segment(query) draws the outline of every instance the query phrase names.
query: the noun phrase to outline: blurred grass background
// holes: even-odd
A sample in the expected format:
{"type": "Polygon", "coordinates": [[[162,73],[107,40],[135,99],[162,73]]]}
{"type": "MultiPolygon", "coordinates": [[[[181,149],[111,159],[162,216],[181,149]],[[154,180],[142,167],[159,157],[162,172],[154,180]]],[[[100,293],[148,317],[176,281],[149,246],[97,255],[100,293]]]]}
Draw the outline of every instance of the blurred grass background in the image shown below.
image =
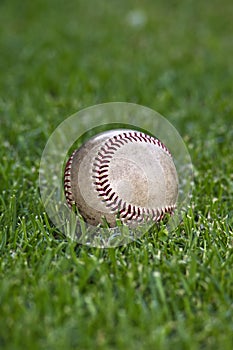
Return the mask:
{"type": "Polygon", "coordinates": [[[1,232],[0,269],[0,349],[133,349],[137,347],[143,349],[231,349],[233,340],[232,303],[233,278],[232,273],[232,215],[233,175],[232,137],[233,105],[232,92],[233,70],[232,66],[233,48],[233,4],[231,0],[196,1],[190,0],[172,1],[92,0],[49,1],[41,0],[19,2],[15,0],[1,0],[0,5],[0,188],[0,227],[1,232]],[[147,106],[164,115],[177,129],[183,137],[191,155],[195,171],[195,187],[192,202],[186,219],[173,235],[160,234],[146,238],[127,247],[104,251],[75,246],[54,236],[55,228],[50,225],[41,205],[37,186],[40,157],[46,142],[53,130],[68,116],[83,108],[99,103],[112,101],[133,102],[147,106]]]}

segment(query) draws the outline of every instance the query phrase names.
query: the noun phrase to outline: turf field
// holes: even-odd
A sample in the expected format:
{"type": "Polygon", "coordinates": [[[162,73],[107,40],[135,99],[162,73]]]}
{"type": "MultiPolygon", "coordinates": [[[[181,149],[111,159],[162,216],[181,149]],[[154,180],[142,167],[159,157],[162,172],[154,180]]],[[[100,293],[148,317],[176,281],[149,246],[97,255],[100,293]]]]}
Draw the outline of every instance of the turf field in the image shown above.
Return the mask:
{"type": "Polygon", "coordinates": [[[0,246],[0,349],[7,350],[120,349],[231,350],[233,345],[233,211],[232,207],[233,191],[233,24],[233,2],[229,0],[196,1],[188,0],[175,1],[91,0],[87,1],[37,0],[31,1],[1,0],[0,5],[0,246]],[[51,133],[68,116],[88,106],[109,101],[126,101],[148,106],[162,114],[175,126],[183,138],[190,153],[194,168],[194,189],[187,215],[174,232],[159,231],[147,234],[137,241],[126,246],[109,249],[90,248],[78,245],[64,238],[51,223],[40,200],[38,185],[38,173],[41,155],[51,133]]]}

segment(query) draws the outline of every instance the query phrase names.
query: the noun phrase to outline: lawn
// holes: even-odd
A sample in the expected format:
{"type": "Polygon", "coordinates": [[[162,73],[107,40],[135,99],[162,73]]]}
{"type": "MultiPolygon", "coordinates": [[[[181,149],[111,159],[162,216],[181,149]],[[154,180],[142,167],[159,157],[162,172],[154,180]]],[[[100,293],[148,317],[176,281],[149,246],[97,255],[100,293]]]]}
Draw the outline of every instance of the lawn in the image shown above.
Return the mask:
{"type": "Polygon", "coordinates": [[[94,0],[86,1],[39,0],[31,1],[1,0],[0,5],[0,160],[0,348],[4,350],[96,349],[105,350],[146,349],[231,350],[233,342],[233,210],[232,206],[233,192],[233,68],[232,64],[233,50],[233,4],[231,0],[195,1],[189,0],[173,1],[94,0]],[[162,229],[148,233],[133,243],[118,248],[100,249],[80,245],[64,237],[48,218],[39,194],[38,177],[41,156],[46,143],[54,129],[69,116],[82,109],[96,104],[114,101],[132,102],[152,108],[166,117],[180,133],[190,154],[194,169],[194,187],[190,204],[182,222],[172,233],[162,229]]]}

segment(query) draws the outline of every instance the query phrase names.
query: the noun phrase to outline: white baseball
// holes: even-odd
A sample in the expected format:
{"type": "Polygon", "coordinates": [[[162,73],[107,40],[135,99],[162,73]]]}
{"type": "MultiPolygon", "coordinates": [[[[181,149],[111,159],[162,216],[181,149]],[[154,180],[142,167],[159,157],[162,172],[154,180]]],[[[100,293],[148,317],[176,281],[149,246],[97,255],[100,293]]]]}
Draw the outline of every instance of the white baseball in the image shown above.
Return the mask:
{"type": "Polygon", "coordinates": [[[123,129],[104,132],[93,137],[72,154],[66,164],[64,176],[64,187],[67,203],[71,208],[74,204],[86,222],[96,226],[102,223],[104,217],[112,228],[116,225],[116,217],[128,225],[134,225],[140,222],[151,220],[155,222],[162,220],[166,213],[173,214],[176,207],[178,192],[178,177],[171,153],[161,141],[140,131],[123,129]]]}

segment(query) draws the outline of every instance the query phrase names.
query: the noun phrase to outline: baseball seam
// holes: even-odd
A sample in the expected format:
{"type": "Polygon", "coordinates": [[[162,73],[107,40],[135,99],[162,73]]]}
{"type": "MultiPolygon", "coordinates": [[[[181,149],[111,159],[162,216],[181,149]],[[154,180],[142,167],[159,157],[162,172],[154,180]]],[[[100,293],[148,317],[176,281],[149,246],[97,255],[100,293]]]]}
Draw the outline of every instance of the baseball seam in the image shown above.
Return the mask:
{"type": "Polygon", "coordinates": [[[67,161],[65,170],[64,175],[64,190],[67,203],[70,208],[75,204],[75,202],[73,198],[71,182],[71,170],[74,156],[76,152],[76,150],[75,150],[67,161]]]}
{"type": "Polygon", "coordinates": [[[134,220],[140,222],[146,219],[151,219],[156,222],[162,220],[166,213],[173,214],[173,213],[177,205],[172,205],[161,208],[147,208],[134,205],[122,200],[112,188],[108,176],[109,164],[114,155],[117,150],[129,142],[144,142],[156,145],[171,157],[171,154],[164,144],[159,140],[144,133],[134,131],[136,132],[124,132],[114,136],[107,141],[105,143],[100,149],[94,160],[92,171],[93,176],[92,176],[96,191],[103,202],[105,202],[106,207],[110,209],[113,214],[118,214],[123,221],[134,220]]]}

